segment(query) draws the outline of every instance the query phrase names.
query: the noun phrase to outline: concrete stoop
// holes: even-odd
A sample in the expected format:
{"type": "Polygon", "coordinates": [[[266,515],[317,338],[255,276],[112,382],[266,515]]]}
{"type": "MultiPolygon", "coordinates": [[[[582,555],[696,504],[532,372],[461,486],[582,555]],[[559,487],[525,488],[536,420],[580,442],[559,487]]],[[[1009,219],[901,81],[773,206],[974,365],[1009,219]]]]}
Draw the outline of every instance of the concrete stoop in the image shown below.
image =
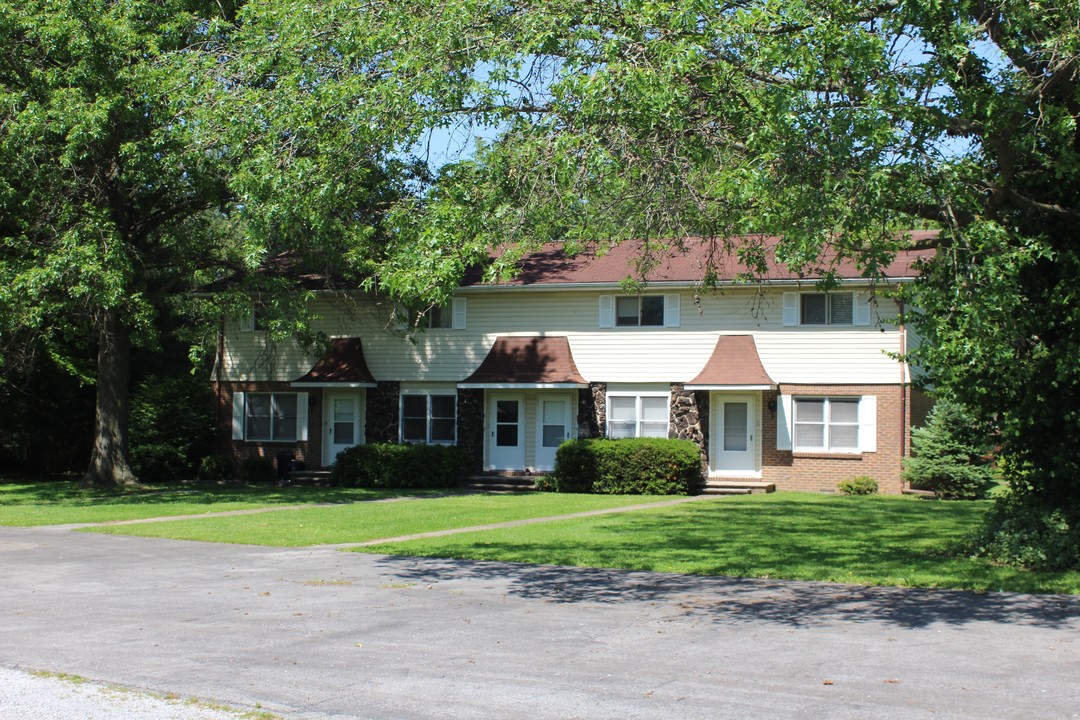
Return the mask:
{"type": "Polygon", "coordinates": [[[707,495],[738,495],[763,494],[775,492],[775,483],[750,480],[722,480],[710,477],[701,487],[700,494],[707,495]]]}
{"type": "Polygon", "coordinates": [[[287,484],[292,485],[304,485],[320,487],[328,486],[331,474],[329,470],[293,470],[289,472],[287,484]]]}
{"type": "Polygon", "coordinates": [[[472,492],[501,493],[523,492],[534,491],[535,487],[534,483],[536,476],[532,475],[501,473],[485,473],[469,476],[462,485],[462,489],[472,492]]]}

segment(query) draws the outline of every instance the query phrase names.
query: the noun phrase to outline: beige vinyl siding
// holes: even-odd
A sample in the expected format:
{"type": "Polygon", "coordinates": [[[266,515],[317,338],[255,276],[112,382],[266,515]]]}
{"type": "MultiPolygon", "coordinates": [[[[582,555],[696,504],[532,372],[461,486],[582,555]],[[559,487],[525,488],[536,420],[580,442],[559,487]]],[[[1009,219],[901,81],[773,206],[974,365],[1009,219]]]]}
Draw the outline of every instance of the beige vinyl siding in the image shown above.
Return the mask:
{"type": "MultiPolygon", "coordinates": [[[[348,310],[331,297],[319,297],[311,307],[318,316],[313,328],[330,336],[361,336],[367,365],[377,380],[458,383],[477,369],[498,335],[567,335],[581,375],[589,382],[685,382],[697,376],[712,352],[718,333],[753,333],[765,368],[777,383],[815,382],[900,382],[900,367],[883,353],[899,351],[899,333],[893,325],[862,327],[782,327],[782,289],[768,289],[763,296],[752,289],[730,288],[721,294],[704,294],[696,304],[692,292],[680,292],[680,328],[599,327],[599,297],[614,291],[550,291],[508,288],[461,293],[466,301],[467,329],[431,329],[408,338],[388,328],[389,307],[350,302],[348,310]]],[[[289,341],[270,345],[262,332],[241,332],[237,320],[227,326],[222,378],[235,381],[292,380],[308,372],[316,360],[289,341]]],[[[895,319],[897,306],[890,300],[880,299],[873,319],[895,319]]],[[[668,288],[655,294],[672,293],[668,288]]]]}
{"type": "Polygon", "coordinates": [[[778,383],[813,384],[891,384],[901,382],[902,365],[885,353],[899,351],[899,333],[893,332],[832,331],[823,333],[785,332],[756,334],[755,340],[762,363],[769,376],[778,383]]]}

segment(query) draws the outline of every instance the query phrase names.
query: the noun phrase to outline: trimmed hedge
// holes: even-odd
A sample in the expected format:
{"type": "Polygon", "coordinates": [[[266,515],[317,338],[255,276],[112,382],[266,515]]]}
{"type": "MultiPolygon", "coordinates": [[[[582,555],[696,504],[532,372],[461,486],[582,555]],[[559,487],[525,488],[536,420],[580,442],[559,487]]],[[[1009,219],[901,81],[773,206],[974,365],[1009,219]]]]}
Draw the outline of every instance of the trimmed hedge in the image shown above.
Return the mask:
{"type": "Polygon", "coordinates": [[[556,456],[555,483],[559,492],[610,494],[651,494],[664,495],[677,494],[688,495],[695,491],[701,483],[701,461],[698,446],[691,441],[655,438],[613,439],[582,439],[568,441],[559,446],[556,456]]]}
{"type": "Polygon", "coordinates": [[[340,486],[375,488],[437,488],[454,486],[460,481],[471,462],[468,452],[456,446],[376,443],[349,448],[339,454],[331,473],[331,483],[340,486]]]}
{"type": "Polygon", "coordinates": [[[843,494],[848,495],[869,495],[878,493],[879,487],[877,481],[870,477],[864,475],[859,476],[843,481],[838,484],[838,491],[843,494]]]}

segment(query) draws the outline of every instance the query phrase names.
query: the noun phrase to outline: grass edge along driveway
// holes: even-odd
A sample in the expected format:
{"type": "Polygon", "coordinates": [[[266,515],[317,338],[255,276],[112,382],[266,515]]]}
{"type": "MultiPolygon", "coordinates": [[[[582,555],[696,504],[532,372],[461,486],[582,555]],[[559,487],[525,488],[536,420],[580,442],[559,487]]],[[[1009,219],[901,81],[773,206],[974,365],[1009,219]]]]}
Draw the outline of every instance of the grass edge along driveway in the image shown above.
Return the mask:
{"type": "Polygon", "coordinates": [[[290,547],[321,545],[349,545],[368,541],[516,521],[548,518],[576,513],[691,499],[654,496],[578,495],[538,493],[499,495],[453,495],[438,497],[405,499],[391,502],[365,502],[327,506],[309,506],[255,514],[233,515],[211,515],[194,519],[180,519],[89,527],[86,531],[114,534],[213,542],[290,547]]]}
{"type": "MultiPolygon", "coordinates": [[[[367,552],[647,570],[695,574],[832,581],[845,583],[997,591],[1080,593],[1080,573],[1038,573],[994,566],[981,559],[965,557],[958,549],[986,511],[989,503],[945,502],[890,496],[850,497],[778,492],[774,495],[702,500],[681,507],[640,510],[621,516],[552,521],[550,517],[590,508],[589,503],[640,504],[650,498],[540,495],[458,497],[459,502],[495,505],[473,515],[438,512],[440,525],[435,526],[414,512],[435,499],[406,502],[410,523],[398,523],[389,508],[403,503],[357,503],[335,507],[314,507],[243,517],[208,515],[201,519],[95,529],[101,532],[212,541],[294,546],[324,542],[355,543],[454,526],[465,527],[532,516],[549,518],[544,524],[385,544],[362,549],[367,552]],[[380,522],[362,517],[376,508],[380,522]],[[543,509],[528,503],[553,504],[543,509]]],[[[93,503],[83,497],[66,510],[67,499],[34,503],[53,520],[67,513],[66,522],[91,521],[90,510],[105,520],[152,514],[175,515],[180,508],[171,499],[155,510],[143,496],[126,510],[120,497],[101,507],[77,507],[93,503]]],[[[339,502],[378,497],[370,494],[340,496],[323,490],[308,496],[289,488],[285,496],[228,498],[230,502],[267,507],[277,503],[331,499],[339,502]]],[[[19,514],[19,498],[5,502],[0,484],[0,524],[35,524],[4,522],[3,512],[19,514]]],[[[228,503],[198,505],[203,512],[237,507],[228,503]]]]}
{"type": "Polygon", "coordinates": [[[1037,572],[1002,566],[964,554],[963,546],[991,504],[987,502],[948,502],[896,496],[849,497],[798,493],[778,493],[712,500],[618,514],[353,548],[359,552],[667,572],[671,573],[836,582],[845,584],[1039,593],[1080,594],[1080,572],[1037,572]]]}

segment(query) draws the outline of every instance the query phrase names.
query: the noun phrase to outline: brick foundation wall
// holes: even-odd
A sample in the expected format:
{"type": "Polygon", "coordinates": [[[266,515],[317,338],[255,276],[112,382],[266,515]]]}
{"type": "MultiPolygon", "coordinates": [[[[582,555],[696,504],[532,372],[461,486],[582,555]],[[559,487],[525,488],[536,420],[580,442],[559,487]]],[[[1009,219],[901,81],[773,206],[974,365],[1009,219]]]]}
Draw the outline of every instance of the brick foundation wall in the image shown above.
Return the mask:
{"type": "Polygon", "coordinates": [[[848,396],[875,395],[877,399],[877,431],[876,452],[856,454],[808,453],[776,449],[776,409],[780,393],[765,393],[763,398],[762,451],[762,475],[764,480],[776,483],[778,490],[821,492],[836,492],[837,483],[859,476],[869,476],[878,482],[880,492],[894,494],[902,492],[902,458],[907,454],[909,425],[904,416],[912,414],[911,402],[903,397],[911,389],[898,385],[782,385],[781,392],[788,395],[841,397],[848,396]]]}

